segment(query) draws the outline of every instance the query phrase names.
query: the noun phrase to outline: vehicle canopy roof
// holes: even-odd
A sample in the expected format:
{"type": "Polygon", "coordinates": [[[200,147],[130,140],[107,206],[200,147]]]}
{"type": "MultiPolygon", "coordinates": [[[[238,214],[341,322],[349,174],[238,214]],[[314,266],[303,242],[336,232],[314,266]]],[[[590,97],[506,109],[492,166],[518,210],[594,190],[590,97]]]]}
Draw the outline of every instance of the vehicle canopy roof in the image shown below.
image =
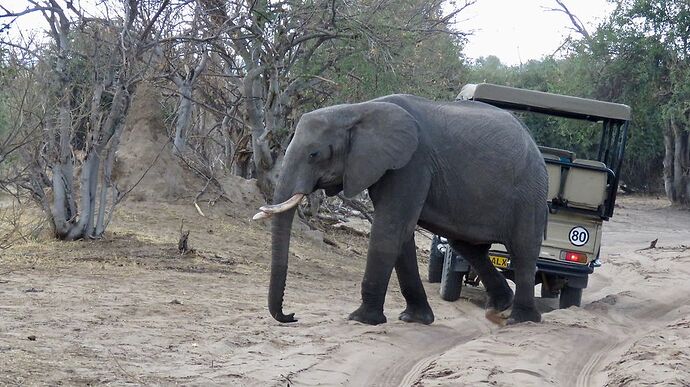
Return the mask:
{"type": "Polygon", "coordinates": [[[557,116],[594,121],[612,120],[623,121],[629,121],[631,117],[631,109],[627,105],[577,97],[497,85],[486,83],[468,84],[463,87],[456,99],[461,100],[472,100],[485,102],[503,108],[514,110],[532,111],[557,116]]]}

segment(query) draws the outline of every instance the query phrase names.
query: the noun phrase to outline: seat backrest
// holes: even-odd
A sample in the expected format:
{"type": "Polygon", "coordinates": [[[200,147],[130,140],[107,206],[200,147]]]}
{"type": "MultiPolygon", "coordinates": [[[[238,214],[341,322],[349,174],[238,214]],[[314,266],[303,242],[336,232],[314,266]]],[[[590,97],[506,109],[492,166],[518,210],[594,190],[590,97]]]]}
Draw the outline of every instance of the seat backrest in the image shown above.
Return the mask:
{"type": "Polygon", "coordinates": [[[550,155],[557,156],[560,160],[571,162],[575,157],[575,153],[571,151],[562,149],[542,146],[538,146],[538,147],[542,154],[546,155],[550,155]]]}
{"type": "Polygon", "coordinates": [[[558,196],[560,190],[562,173],[561,169],[561,165],[553,163],[549,163],[548,160],[560,161],[559,156],[544,153],[543,156],[545,160],[548,177],[548,193],[547,200],[550,202],[558,196]]]}
{"type": "Polygon", "coordinates": [[[579,159],[575,159],[569,169],[567,175],[563,192],[563,199],[566,200],[569,206],[595,210],[604,203],[607,191],[607,174],[605,164],[599,161],[579,159]],[[587,166],[601,168],[600,170],[584,168],[587,166]]]}

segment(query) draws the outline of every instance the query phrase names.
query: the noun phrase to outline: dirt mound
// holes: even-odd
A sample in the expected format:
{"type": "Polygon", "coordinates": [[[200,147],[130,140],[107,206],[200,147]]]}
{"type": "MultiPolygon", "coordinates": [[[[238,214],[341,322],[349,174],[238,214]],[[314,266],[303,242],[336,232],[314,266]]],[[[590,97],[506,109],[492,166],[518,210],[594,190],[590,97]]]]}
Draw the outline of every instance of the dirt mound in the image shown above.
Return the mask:
{"type": "Polygon", "coordinates": [[[245,179],[241,177],[232,175],[227,175],[217,179],[226,197],[232,203],[229,207],[231,212],[238,216],[248,218],[257,212],[259,207],[267,203],[266,202],[257,185],[255,179],[245,179]]]}
{"type": "MultiPolygon", "coordinates": [[[[153,86],[145,85],[139,88],[133,100],[122,137],[114,170],[114,177],[121,191],[133,190],[129,193],[129,199],[135,201],[174,201],[178,199],[193,199],[206,183],[177,157],[172,152],[172,143],[166,131],[165,119],[160,103],[160,95],[153,86]]],[[[218,198],[218,194],[210,191],[221,189],[225,197],[230,202],[229,211],[235,215],[251,216],[265,201],[254,179],[247,180],[237,176],[227,175],[218,178],[219,187],[212,185],[207,192],[211,202],[218,198]]],[[[204,198],[198,200],[201,205],[204,198]]]]}
{"type": "Polygon", "coordinates": [[[160,98],[154,87],[147,85],[142,85],[138,90],[133,100],[127,117],[118,152],[113,175],[121,191],[131,190],[128,199],[137,201],[148,200],[172,200],[192,195],[191,189],[197,189],[196,177],[182,165],[180,161],[172,154],[171,143],[165,129],[164,115],[159,102],[160,98]]]}

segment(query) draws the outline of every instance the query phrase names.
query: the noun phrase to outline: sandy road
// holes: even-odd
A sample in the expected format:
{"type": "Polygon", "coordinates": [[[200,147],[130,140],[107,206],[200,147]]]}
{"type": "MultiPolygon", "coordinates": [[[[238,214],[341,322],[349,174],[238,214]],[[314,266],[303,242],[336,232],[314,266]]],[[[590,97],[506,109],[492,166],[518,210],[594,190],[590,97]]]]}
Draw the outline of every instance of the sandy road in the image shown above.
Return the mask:
{"type": "MultiPolygon", "coordinates": [[[[426,284],[434,309],[442,319],[431,327],[422,327],[394,324],[388,335],[368,342],[357,342],[333,353],[333,358],[321,364],[317,373],[309,371],[294,380],[297,385],[374,385],[378,386],[441,385],[514,385],[603,386],[615,381],[626,383],[627,370],[620,370],[622,361],[635,345],[649,336],[663,333],[668,326],[689,315],[690,303],[689,271],[690,251],[682,247],[690,245],[690,213],[667,208],[663,201],[649,202],[632,198],[624,201],[619,216],[605,227],[603,255],[605,264],[591,279],[590,287],[586,290],[582,307],[556,311],[554,300],[539,300],[540,309],[545,312],[543,324],[522,324],[516,327],[498,328],[487,323],[477,305],[484,301],[480,290],[470,289],[465,291],[463,299],[455,303],[438,302],[437,286],[426,284]],[[339,378],[325,370],[346,370],[347,377],[339,378]],[[659,249],[645,249],[652,239],[660,239],[659,249]]],[[[683,380],[684,373],[665,370],[664,357],[671,361],[678,354],[674,347],[690,341],[675,343],[662,340],[658,349],[660,356],[641,361],[637,368],[654,367],[644,362],[657,361],[657,372],[646,372],[652,381],[672,384],[683,380]]],[[[678,370],[671,364],[668,369],[678,370]]]]}
{"type": "Polygon", "coordinates": [[[314,367],[299,373],[289,379],[297,385],[318,386],[340,385],[365,386],[388,386],[413,384],[426,368],[441,354],[457,345],[474,339],[496,328],[487,323],[481,310],[471,303],[451,303],[440,302],[433,305],[438,321],[429,327],[395,321],[389,311],[389,323],[381,326],[367,328],[363,335],[358,332],[362,325],[355,323],[347,323],[347,328],[352,330],[353,335],[350,341],[344,343],[328,354],[328,358],[314,367]]]}
{"type": "Polygon", "coordinates": [[[430,326],[402,323],[395,318],[405,305],[394,278],[385,305],[389,323],[374,327],[347,321],[345,316],[357,307],[367,239],[341,232],[329,235],[338,246],[323,245],[306,234],[294,236],[285,303],[286,312],[296,312],[300,322],[286,325],[275,322],[266,312],[268,225],[258,225],[205,208],[208,218],[199,218],[192,206],[141,203],[129,204],[117,218],[113,236],[108,241],[68,243],[40,241],[14,247],[0,259],[0,385],[126,385],[361,386],[518,385],[589,386],[650,384],[685,386],[690,377],[690,249],[690,213],[670,209],[660,200],[624,198],[613,220],[604,229],[603,267],[597,270],[583,296],[583,307],[555,311],[554,300],[539,300],[545,321],[498,328],[483,318],[484,293],[479,289],[465,289],[459,302],[446,303],[437,295],[438,284],[425,284],[437,320],[430,326]],[[192,229],[191,243],[200,252],[182,257],[175,252],[180,218],[192,229]],[[658,237],[657,249],[642,250],[658,237]]]}
{"type": "Polygon", "coordinates": [[[573,386],[636,385],[642,384],[687,386],[690,379],[690,369],[687,365],[690,358],[690,280],[690,212],[670,209],[665,202],[625,198],[612,221],[605,225],[602,253],[604,264],[590,279],[590,287],[584,291],[582,307],[545,313],[543,324],[523,324],[506,328],[453,348],[440,356],[435,365],[417,380],[418,385],[540,385],[573,386]],[[659,241],[656,249],[645,249],[657,237],[659,241]],[[482,351],[489,348],[493,356],[483,356],[482,351]]]}

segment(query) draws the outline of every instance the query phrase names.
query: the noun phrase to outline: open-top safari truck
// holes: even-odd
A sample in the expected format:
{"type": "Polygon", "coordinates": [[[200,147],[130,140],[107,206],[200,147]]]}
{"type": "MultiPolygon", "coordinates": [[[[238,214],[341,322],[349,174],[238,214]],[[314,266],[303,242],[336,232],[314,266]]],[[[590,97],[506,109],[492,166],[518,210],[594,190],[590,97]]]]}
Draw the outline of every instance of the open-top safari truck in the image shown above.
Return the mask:
{"type": "MultiPolygon", "coordinates": [[[[532,112],[553,116],[603,123],[596,160],[578,158],[574,152],[563,149],[540,147],[545,160],[549,179],[548,196],[549,213],[547,228],[537,264],[536,284],[541,283],[541,297],[554,298],[560,296],[559,305],[564,308],[580,304],[583,289],[587,287],[589,275],[600,265],[599,258],[603,221],[608,220],[613,213],[631,113],[630,107],[626,105],[482,83],[465,85],[458,96],[457,100],[475,100],[513,111],[532,112]]],[[[442,238],[435,237],[432,246],[429,267],[429,281],[441,283],[440,292],[443,299],[453,301],[459,298],[463,283],[476,286],[480,281],[468,263],[462,257],[455,254],[442,238]]],[[[512,279],[510,257],[503,245],[493,244],[489,253],[491,261],[508,279],[512,279]]]]}

